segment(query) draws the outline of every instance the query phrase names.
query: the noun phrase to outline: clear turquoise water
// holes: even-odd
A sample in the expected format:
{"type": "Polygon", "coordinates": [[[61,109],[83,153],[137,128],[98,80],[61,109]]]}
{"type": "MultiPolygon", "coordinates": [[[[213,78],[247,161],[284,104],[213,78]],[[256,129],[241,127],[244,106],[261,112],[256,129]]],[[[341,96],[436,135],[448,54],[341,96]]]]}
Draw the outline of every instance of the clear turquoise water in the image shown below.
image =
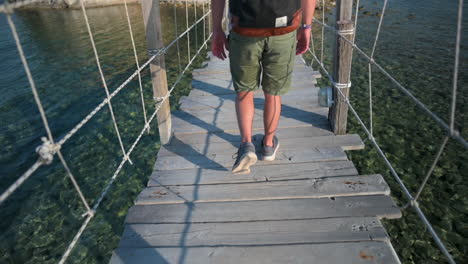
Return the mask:
{"type": "MultiPolygon", "coordinates": [[[[60,138],[100,102],[105,95],[95,64],[81,12],[76,10],[19,11],[14,18],[55,137],[60,138]]],[[[456,17],[456,1],[390,0],[375,58],[391,73],[444,120],[448,121],[453,65],[456,17]]],[[[84,209],[59,163],[55,161],[51,165],[39,169],[12,198],[0,207],[0,263],[56,263],[81,224],[84,209]]],[[[443,136],[443,132],[382,75],[374,71],[374,131],[378,141],[412,192],[416,191],[435,154],[443,136]]],[[[45,133],[10,32],[4,17],[0,16],[0,119],[0,192],[6,188],[36,160],[34,150],[45,133]]],[[[157,128],[153,127],[150,134],[145,136],[132,157],[134,165],[126,165],[70,259],[70,263],[106,263],[122,232],[124,215],[150,174],[159,145],[157,128]]],[[[422,207],[460,263],[467,262],[468,238],[468,186],[465,179],[468,175],[468,155],[466,150],[451,140],[421,199],[422,207]]],[[[63,153],[90,203],[94,202],[122,158],[108,110],[105,108],[65,145],[63,153]]],[[[108,85],[113,91],[135,68],[123,6],[89,9],[89,15],[108,85]]],[[[445,263],[412,211],[408,209],[401,220],[384,221],[403,263],[445,263]]],[[[126,146],[133,142],[143,123],[138,81],[134,80],[113,101],[116,117],[126,146]]],[[[457,127],[467,139],[468,99],[467,89],[468,77],[468,15],[465,8],[465,13],[457,107],[457,127]]],[[[371,14],[378,12],[383,1],[362,0],[356,43],[369,53],[379,17],[371,14]]],[[[355,54],[353,69],[351,99],[360,115],[368,122],[367,63],[355,54]]],[[[390,185],[397,200],[403,197],[371,145],[367,144],[366,150],[348,153],[361,173],[383,173],[390,185]]],[[[145,57],[145,41],[140,6],[131,6],[130,10],[138,49],[142,62],[145,57]]],[[[172,6],[163,6],[162,13],[166,43],[174,37],[172,6]]],[[[169,82],[173,82],[178,70],[176,51],[173,47],[166,56],[169,82]]],[[[144,70],[143,75],[146,105],[149,113],[154,107],[151,103],[152,91],[148,72],[144,70]]],[[[190,78],[185,78],[171,99],[171,104],[175,109],[178,98],[190,90],[190,78]]],[[[328,68],[331,61],[333,35],[328,32],[325,36],[325,56],[328,68]]],[[[354,118],[350,118],[349,132],[365,136],[354,118]]],[[[179,6],[179,32],[183,31],[185,9],[179,6]]],[[[182,60],[186,62],[187,42],[181,41],[182,60]]],[[[192,54],[196,48],[191,34],[192,54]]],[[[320,42],[316,37],[316,49],[320,42]]]]}
{"type": "MultiPolygon", "coordinates": [[[[54,137],[61,138],[104,99],[105,93],[97,70],[81,10],[43,10],[39,11],[19,11],[13,17],[44,106],[54,137]]],[[[0,238],[0,263],[56,263],[79,228],[83,220],[81,215],[85,210],[59,162],[55,159],[52,164],[41,168],[5,203],[1,205],[0,238]]],[[[0,27],[0,127],[0,191],[4,190],[38,158],[34,151],[45,133],[5,17],[0,16],[0,27]]],[[[126,164],[70,258],[70,263],[106,263],[123,230],[123,220],[128,209],[151,173],[159,145],[157,126],[153,124],[150,134],[144,136],[131,157],[134,165],[126,164]]],[[[121,153],[108,109],[106,106],[61,149],[89,204],[94,203],[122,159],[121,153]]],[[[124,7],[115,6],[103,8],[88,9],[88,13],[109,90],[113,91],[136,69],[124,7]]],[[[112,100],[116,119],[127,150],[136,138],[144,124],[138,81],[136,78],[112,100]]],[[[144,30],[140,5],[130,5],[130,11],[140,63],[147,59],[144,30]]],[[[163,5],[161,10],[165,43],[169,43],[175,36],[173,6],[163,5]]],[[[166,61],[169,85],[173,84],[179,71],[176,45],[166,53],[166,61]]],[[[148,115],[154,111],[149,70],[142,71],[145,102],[148,115]]],[[[171,107],[176,109],[179,96],[189,93],[191,67],[171,98],[171,107]]],[[[203,28],[200,23],[196,42],[195,30],[191,31],[191,55],[202,44],[203,28]]],[[[185,30],[185,6],[177,6],[179,33],[185,30]]],[[[182,67],[187,63],[187,42],[185,38],[180,41],[182,67]]],[[[190,8],[189,25],[194,21],[194,9],[190,8]]],[[[195,62],[194,68],[202,61],[203,52],[195,62]]],[[[203,13],[199,5],[198,17],[203,13]]]]}
{"type": "MultiPolygon", "coordinates": [[[[456,30],[457,1],[390,0],[375,54],[376,60],[411,92],[447,123],[449,122],[456,30]]],[[[412,193],[416,193],[437,152],[445,133],[433,120],[425,115],[416,105],[382,74],[373,67],[373,116],[374,136],[388,158],[412,193]]],[[[419,200],[420,205],[451,252],[459,263],[468,263],[468,185],[466,181],[468,174],[468,151],[455,141],[450,140],[433,174],[419,200]]],[[[408,209],[403,212],[403,219],[384,221],[393,243],[403,263],[445,263],[445,259],[441,255],[412,209],[408,209]]],[[[468,13],[465,6],[464,12],[456,118],[455,127],[460,130],[464,138],[468,137],[467,123],[468,118],[468,13]]],[[[368,127],[369,123],[368,65],[366,60],[355,52],[352,73],[352,87],[350,93],[351,102],[368,127]]],[[[366,141],[366,150],[349,152],[348,156],[352,159],[361,174],[382,173],[391,187],[392,193],[401,206],[406,201],[386,166],[370,143],[366,141]]],[[[383,1],[364,0],[360,2],[361,9],[359,13],[356,40],[357,45],[370,55],[376,32],[383,1]]],[[[333,34],[326,30],[325,39],[325,59],[327,68],[331,70],[333,34]]],[[[359,133],[363,139],[367,137],[350,111],[349,116],[348,133],[359,133]]],[[[320,51],[320,28],[314,29],[316,51],[320,51]]],[[[333,22],[332,14],[327,14],[329,24],[333,22]]],[[[319,84],[329,85],[324,77],[319,84]]]]}

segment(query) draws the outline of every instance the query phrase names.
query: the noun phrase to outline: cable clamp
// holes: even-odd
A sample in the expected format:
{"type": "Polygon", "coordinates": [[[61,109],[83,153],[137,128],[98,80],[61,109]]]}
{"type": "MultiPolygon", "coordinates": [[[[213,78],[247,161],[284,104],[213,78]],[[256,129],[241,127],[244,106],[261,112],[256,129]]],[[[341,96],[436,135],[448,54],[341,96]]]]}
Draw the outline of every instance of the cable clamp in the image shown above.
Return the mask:
{"type": "Polygon", "coordinates": [[[124,160],[128,160],[131,165],[133,165],[133,163],[128,154],[125,154],[123,158],[124,160]]]}
{"type": "Polygon", "coordinates": [[[154,103],[159,103],[163,101],[164,99],[165,101],[166,96],[161,96],[163,97],[153,97],[153,100],[156,102],[154,103]]]}
{"type": "Polygon", "coordinates": [[[13,4],[7,3],[2,5],[4,7],[0,6],[0,13],[3,13],[7,15],[12,15],[14,13],[14,9],[13,4]]]}
{"type": "Polygon", "coordinates": [[[50,141],[45,137],[40,138],[43,142],[44,143],[36,148],[36,152],[40,157],[40,161],[44,164],[48,165],[52,163],[54,155],[57,153],[61,146],[57,144],[55,144],[50,141]]]}
{"type": "Polygon", "coordinates": [[[166,48],[164,47],[157,49],[149,49],[147,50],[149,55],[152,56],[158,56],[162,54],[166,53],[166,48]]]}
{"type": "Polygon", "coordinates": [[[81,217],[84,217],[88,216],[92,218],[95,215],[96,211],[92,209],[89,210],[81,215],[83,216],[81,217]]]}
{"type": "Polygon", "coordinates": [[[351,86],[351,82],[347,82],[349,83],[334,83],[334,85],[337,89],[350,88],[351,86]]]}
{"type": "Polygon", "coordinates": [[[411,205],[411,206],[417,208],[415,207],[419,208],[419,202],[418,204],[417,200],[413,199],[409,202],[411,205]]]}
{"type": "Polygon", "coordinates": [[[343,35],[355,34],[353,33],[355,32],[354,27],[353,29],[339,30],[338,29],[338,34],[343,35]]]}

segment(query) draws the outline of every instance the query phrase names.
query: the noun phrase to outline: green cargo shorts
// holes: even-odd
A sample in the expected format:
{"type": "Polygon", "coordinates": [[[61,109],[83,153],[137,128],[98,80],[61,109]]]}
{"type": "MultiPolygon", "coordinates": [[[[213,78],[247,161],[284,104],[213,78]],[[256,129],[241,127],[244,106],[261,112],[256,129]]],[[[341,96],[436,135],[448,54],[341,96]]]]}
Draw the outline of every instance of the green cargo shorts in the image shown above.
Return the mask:
{"type": "Polygon", "coordinates": [[[296,31],[282,35],[267,37],[249,37],[238,34],[234,32],[230,32],[229,43],[229,48],[230,68],[234,87],[237,92],[246,92],[253,91],[259,87],[261,79],[262,87],[265,93],[273,95],[280,95],[284,94],[290,89],[296,49],[296,31]]]}

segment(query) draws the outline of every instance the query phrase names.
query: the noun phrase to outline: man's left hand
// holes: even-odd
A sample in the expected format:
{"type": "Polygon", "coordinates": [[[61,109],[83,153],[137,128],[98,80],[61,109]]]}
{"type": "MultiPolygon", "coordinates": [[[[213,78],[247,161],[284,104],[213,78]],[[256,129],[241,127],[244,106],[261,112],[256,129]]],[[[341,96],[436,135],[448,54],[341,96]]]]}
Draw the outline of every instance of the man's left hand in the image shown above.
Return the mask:
{"type": "Polygon", "coordinates": [[[300,55],[305,53],[309,48],[310,43],[311,29],[309,28],[300,28],[298,31],[297,38],[296,55],[300,55]]]}

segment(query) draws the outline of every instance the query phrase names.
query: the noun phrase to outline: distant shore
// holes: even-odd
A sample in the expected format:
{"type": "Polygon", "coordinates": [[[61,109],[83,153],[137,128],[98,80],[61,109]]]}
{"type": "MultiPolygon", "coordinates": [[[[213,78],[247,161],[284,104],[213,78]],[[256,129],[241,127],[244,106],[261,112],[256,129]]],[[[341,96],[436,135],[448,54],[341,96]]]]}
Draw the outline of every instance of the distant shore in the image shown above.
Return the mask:
{"type": "MultiPolygon", "coordinates": [[[[43,0],[21,7],[24,9],[64,9],[68,8],[72,9],[76,9],[80,8],[80,0],[43,0]]],[[[100,7],[118,5],[124,4],[125,0],[84,0],[86,7],[100,7]]],[[[205,2],[209,2],[212,0],[188,0],[189,5],[195,2],[200,3],[205,2]]],[[[327,7],[335,7],[335,0],[326,0],[327,4],[327,7]]],[[[187,0],[159,0],[162,2],[180,2],[185,3],[187,0]]],[[[138,3],[142,0],[127,0],[127,3],[132,4],[138,3]]],[[[316,1],[316,8],[321,9],[322,5],[322,1],[316,1]]],[[[17,2],[24,1],[22,0],[17,0],[17,2]]]]}

